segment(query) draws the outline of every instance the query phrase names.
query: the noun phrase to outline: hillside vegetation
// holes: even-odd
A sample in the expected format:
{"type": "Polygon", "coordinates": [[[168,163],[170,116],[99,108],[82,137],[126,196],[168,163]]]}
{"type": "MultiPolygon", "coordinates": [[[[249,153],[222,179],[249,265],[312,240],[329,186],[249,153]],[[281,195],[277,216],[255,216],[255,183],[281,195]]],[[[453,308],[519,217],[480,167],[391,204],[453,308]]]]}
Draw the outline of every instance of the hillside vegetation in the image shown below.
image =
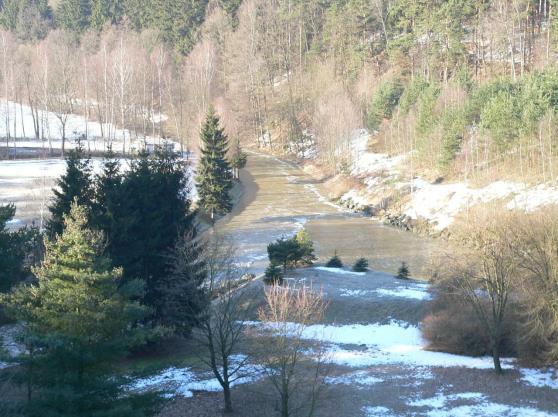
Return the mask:
{"type": "MultiPolygon", "coordinates": [[[[1,38],[3,96],[16,102],[24,102],[35,108],[48,108],[60,115],[76,111],[98,121],[114,123],[139,135],[171,136],[188,146],[196,147],[200,121],[210,103],[215,103],[229,134],[281,154],[315,157],[327,173],[342,173],[350,164],[350,133],[364,126],[376,133],[372,150],[394,154],[412,154],[415,167],[431,174],[487,178],[510,174],[543,181],[556,179],[556,113],[558,78],[556,67],[556,6],[554,1],[511,0],[487,1],[331,0],[327,1],[251,0],[176,2],[158,0],[148,7],[137,0],[60,0],[51,4],[43,0],[3,1],[0,22],[7,32],[1,38]]],[[[6,116],[5,124],[19,123],[6,116]]]]}

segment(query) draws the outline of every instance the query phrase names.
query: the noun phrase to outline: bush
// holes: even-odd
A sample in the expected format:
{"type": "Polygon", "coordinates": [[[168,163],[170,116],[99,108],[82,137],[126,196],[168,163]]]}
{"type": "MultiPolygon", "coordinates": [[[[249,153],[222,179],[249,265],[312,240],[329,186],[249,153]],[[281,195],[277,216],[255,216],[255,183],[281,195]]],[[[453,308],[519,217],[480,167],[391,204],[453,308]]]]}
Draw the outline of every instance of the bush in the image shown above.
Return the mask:
{"type": "Polygon", "coordinates": [[[300,229],[302,230],[298,231],[294,238],[298,245],[300,250],[300,261],[306,265],[310,265],[317,259],[314,253],[314,249],[313,242],[310,238],[309,235],[305,229],[300,229]]]}
{"type": "Polygon", "coordinates": [[[265,272],[264,283],[268,285],[282,284],[283,280],[283,273],[280,266],[272,262],[267,267],[265,272]]]}
{"type": "Polygon", "coordinates": [[[352,268],[354,272],[366,272],[368,268],[369,264],[367,260],[364,258],[359,258],[355,263],[352,268]]]}
{"type": "Polygon", "coordinates": [[[308,234],[304,229],[301,230],[290,239],[281,238],[274,242],[269,244],[267,248],[268,256],[271,263],[283,266],[284,271],[291,267],[295,267],[299,263],[307,265],[312,264],[315,259],[313,243],[310,239],[308,234]]]}
{"type": "Polygon", "coordinates": [[[343,266],[343,264],[341,260],[338,256],[336,252],[333,257],[326,263],[326,267],[333,268],[342,268],[343,266]]]}
{"type": "Polygon", "coordinates": [[[405,279],[405,280],[409,279],[409,276],[410,272],[408,267],[406,263],[404,262],[403,261],[401,265],[399,268],[397,273],[396,278],[401,279],[405,279]]]}
{"type": "MultiPolygon", "coordinates": [[[[477,356],[491,355],[491,349],[490,337],[486,332],[486,327],[482,325],[471,304],[466,302],[455,294],[449,293],[449,289],[437,286],[435,290],[434,298],[430,305],[431,311],[425,318],[422,323],[423,336],[428,342],[428,349],[464,355],[477,356]]],[[[503,356],[514,356],[517,350],[515,336],[519,330],[518,320],[510,312],[506,317],[503,327],[503,335],[500,345],[500,350],[503,356]]]]}

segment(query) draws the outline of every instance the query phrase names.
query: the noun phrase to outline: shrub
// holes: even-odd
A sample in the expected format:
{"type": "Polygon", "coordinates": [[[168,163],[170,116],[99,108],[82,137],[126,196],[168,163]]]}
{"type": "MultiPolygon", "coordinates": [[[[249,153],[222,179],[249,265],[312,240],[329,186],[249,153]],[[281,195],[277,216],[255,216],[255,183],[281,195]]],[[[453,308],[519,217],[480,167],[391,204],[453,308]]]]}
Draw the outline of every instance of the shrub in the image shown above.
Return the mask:
{"type": "Polygon", "coordinates": [[[312,264],[315,259],[313,243],[310,239],[308,234],[304,229],[301,230],[291,238],[281,238],[276,241],[269,244],[267,248],[268,253],[268,257],[271,263],[283,266],[284,271],[291,267],[295,267],[299,263],[307,265],[312,264]]]}
{"type": "Polygon", "coordinates": [[[283,280],[283,272],[281,268],[278,264],[271,262],[266,269],[264,279],[264,283],[268,285],[282,284],[283,280]]]}
{"type": "Polygon", "coordinates": [[[293,266],[301,259],[302,255],[300,247],[295,238],[285,239],[287,238],[281,238],[276,241],[268,245],[267,249],[269,261],[273,264],[278,265],[282,265],[284,271],[293,266]]]}
{"type": "MultiPolygon", "coordinates": [[[[445,287],[436,286],[433,300],[430,305],[431,311],[425,318],[422,323],[423,336],[428,342],[428,350],[442,351],[456,354],[476,356],[491,355],[491,347],[490,338],[470,303],[468,303],[445,287]]],[[[503,336],[500,343],[500,352],[506,356],[515,355],[517,349],[515,340],[519,325],[516,317],[512,313],[508,313],[502,327],[503,331],[503,336]]]]}
{"type": "Polygon", "coordinates": [[[333,268],[342,268],[343,266],[343,264],[336,252],[333,257],[329,259],[330,260],[326,263],[326,267],[333,268]]]}
{"type": "Polygon", "coordinates": [[[399,268],[397,273],[396,278],[401,279],[409,279],[409,276],[410,272],[408,267],[406,263],[404,262],[403,261],[401,265],[399,268]]]}
{"type": "Polygon", "coordinates": [[[309,233],[304,229],[299,230],[294,238],[298,245],[300,250],[300,260],[303,264],[310,265],[317,259],[314,253],[314,247],[313,242],[310,238],[309,233]]]}
{"type": "Polygon", "coordinates": [[[367,260],[364,258],[359,258],[355,263],[353,266],[353,271],[358,272],[366,272],[368,268],[369,264],[367,260]]]}

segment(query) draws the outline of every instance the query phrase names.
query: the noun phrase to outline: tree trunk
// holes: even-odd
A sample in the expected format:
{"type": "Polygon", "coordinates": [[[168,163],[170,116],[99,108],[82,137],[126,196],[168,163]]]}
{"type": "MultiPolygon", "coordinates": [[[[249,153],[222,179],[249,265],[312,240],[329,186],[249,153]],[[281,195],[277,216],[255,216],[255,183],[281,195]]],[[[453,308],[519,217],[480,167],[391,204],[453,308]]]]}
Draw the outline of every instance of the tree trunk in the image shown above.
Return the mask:
{"type": "Polygon", "coordinates": [[[225,406],[225,410],[224,408],[225,413],[231,413],[233,410],[232,406],[232,402],[230,388],[229,386],[224,386],[226,387],[223,387],[224,398],[225,406]]]}
{"type": "Polygon", "coordinates": [[[501,375],[502,371],[500,359],[500,349],[499,344],[500,346],[499,340],[494,342],[492,350],[492,354],[493,358],[495,372],[501,375]]]}

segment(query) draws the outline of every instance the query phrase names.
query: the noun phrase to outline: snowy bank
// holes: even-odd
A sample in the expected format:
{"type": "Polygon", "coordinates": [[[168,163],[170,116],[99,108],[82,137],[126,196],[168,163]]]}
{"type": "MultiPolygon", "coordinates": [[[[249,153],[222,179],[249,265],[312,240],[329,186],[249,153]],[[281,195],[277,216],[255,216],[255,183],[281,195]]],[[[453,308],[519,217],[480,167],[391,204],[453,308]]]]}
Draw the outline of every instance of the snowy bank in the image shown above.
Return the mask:
{"type": "Polygon", "coordinates": [[[425,221],[435,231],[440,232],[452,225],[456,216],[479,204],[502,201],[509,210],[515,209],[531,212],[548,205],[558,205],[558,184],[547,183],[531,186],[525,183],[510,181],[495,181],[483,187],[474,187],[467,181],[448,183],[431,183],[419,177],[408,176],[410,154],[392,156],[368,151],[369,134],[364,128],[354,132],[351,139],[352,163],[350,170],[350,176],[358,180],[362,186],[348,190],[339,198],[340,203],[354,210],[376,213],[380,211],[394,211],[393,215],[402,218],[402,222],[415,221],[425,221]],[[395,201],[399,203],[397,208],[389,206],[395,201]]]}

